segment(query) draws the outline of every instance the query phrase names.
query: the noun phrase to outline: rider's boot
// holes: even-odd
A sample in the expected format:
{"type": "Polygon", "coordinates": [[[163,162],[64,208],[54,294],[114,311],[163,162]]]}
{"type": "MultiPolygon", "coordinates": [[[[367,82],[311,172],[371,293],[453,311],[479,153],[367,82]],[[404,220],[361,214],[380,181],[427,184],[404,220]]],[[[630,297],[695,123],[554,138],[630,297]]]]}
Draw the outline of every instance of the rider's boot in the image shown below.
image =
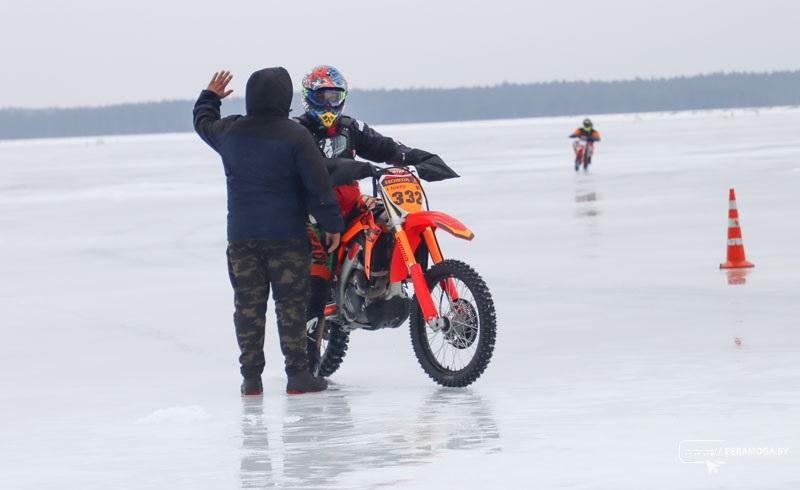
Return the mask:
{"type": "Polygon", "coordinates": [[[326,390],[328,386],[327,381],[323,378],[313,376],[310,372],[305,371],[288,377],[287,388],[286,387],[287,394],[301,394],[313,392],[318,392],[326,390]]]}
{"type": "Polygon", "coordinates": [[[311,348],[312,342],[316,341],[320,326],[324,327],[325,318],[322,315],[321,317],[311,318],[306,322],[309,339],[309,347],[308,352],[309,368],[313,374],[320,364],[321,360],[319,349],[315,348],[311,348]]]}
{"type": "Polygon", "coordinates": [[[307,317],[309,319],[323,316],[326,304],[330,298],[331,292],[331,286],[329,280],[326,279],[317,275],[313,275],[310,277],[309,288],[309,297],[307,311],[307,317]]]}

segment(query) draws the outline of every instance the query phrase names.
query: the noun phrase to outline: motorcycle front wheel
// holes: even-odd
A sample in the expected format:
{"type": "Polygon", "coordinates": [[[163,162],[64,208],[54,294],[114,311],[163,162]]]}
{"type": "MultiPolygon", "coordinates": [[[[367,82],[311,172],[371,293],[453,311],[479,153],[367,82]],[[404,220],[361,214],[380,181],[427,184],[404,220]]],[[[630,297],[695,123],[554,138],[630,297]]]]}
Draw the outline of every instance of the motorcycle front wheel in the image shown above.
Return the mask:
{"type": "Polygon", "coordinates": [[[443,321],[441,325],[434,327],[427,325],[415,296],[410,317],[410,330],[412,345],[416,356],[423,370],[438,384],[449,387],[463,387],[469,385],[479,378],[490,362],[494,349],[496,334],[496,317],[494,304],[489,289],[478,273],[467,264],[460,261],[448,259],[436,264],[424,274],[434,303],[443,321]],[[458,299],[451,299],[447,293],[449,280],[451,280],[458,299]]]}

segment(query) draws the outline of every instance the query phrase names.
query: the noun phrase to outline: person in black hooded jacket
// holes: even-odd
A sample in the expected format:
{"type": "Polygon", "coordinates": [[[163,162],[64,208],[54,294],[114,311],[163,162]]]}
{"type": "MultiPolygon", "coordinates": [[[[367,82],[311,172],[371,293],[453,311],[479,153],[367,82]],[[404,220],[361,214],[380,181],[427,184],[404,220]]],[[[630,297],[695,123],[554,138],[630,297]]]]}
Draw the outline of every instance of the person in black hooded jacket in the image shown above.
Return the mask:
{"type": "Polygon", "coordinates": [[[194,107],[194,127],[200,137],[222,157],[227,183],[228,209],[228,267],[235,298],[234,322],[241,354],[242,393],[248,395],[262,393],[261,375],[265,365],[263,349],[266,311],[270,285],[273,291],[282,351],[285,357],[285,368],[288,378],[287,393],[299,393],[324,390],[327,385],[323,379],[314,377],[309,373],[305,325],[310,254],[306,233],[306,217],[310,212],[325,231],[329,247],[336,248],[344,226],[322,156],[305,128],[288,118],[292,95],[292,82],[285,68],[268,68],[254,72],[246,83],[246,116],[220,117],[221,100],[233,91],[226,88],[233,76],[227,71],[215,73],[206,90],[202,91],[194,107]]]}

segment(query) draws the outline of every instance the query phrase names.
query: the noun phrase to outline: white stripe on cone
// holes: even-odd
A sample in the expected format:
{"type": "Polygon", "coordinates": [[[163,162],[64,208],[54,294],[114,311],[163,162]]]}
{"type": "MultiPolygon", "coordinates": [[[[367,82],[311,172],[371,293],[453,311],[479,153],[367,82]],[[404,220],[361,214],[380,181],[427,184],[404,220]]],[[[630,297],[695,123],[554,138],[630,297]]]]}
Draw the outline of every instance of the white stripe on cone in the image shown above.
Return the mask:
{"type": "Polygon", "coordinates": [[[729,239],[727,243],[728,243],[728,246],[737,246],[735,245],[742,246],[743,244],[743,242],[741,238],[735,238],[733,239],[729,239]]]}

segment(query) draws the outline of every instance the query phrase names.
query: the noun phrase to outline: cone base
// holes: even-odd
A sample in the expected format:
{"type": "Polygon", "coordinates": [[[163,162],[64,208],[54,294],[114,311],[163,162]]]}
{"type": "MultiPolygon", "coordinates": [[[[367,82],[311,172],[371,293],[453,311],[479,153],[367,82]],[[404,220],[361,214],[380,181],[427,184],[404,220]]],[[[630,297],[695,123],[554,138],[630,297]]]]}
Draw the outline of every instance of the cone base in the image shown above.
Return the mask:
{"type": "Polygon", "coordinates": [[[731,269],[746,268],[750,268],[754,267],[754,264],[746,260],[742,260],[740,261],[728,261],[724,263],[720,264],[720,269],[731,269]]]}

